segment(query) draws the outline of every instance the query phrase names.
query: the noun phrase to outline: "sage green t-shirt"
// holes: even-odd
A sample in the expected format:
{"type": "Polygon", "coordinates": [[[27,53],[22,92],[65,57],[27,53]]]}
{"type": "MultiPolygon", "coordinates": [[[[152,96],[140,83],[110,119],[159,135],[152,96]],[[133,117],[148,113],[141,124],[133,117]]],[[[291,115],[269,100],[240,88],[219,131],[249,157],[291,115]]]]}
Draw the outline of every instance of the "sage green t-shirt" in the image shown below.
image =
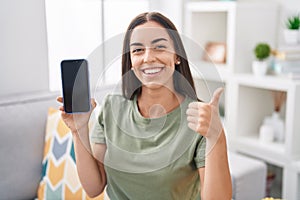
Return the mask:
{"type": "Polygon", "coordinates": [[[189,200],[200,199],[200,181],[198,168],[205,166],[205,141],[204,137],[188,128],[186,112],[189,103],[193,101],[191,98],[187,97],[176,109],[162,117],[152,119],[143,117],[139,112],[136,99],[132,100],[127,100],[121,95],[108,95],[104,100],[99,115],[98,120],[92,133],[91,138],[91,143],[106,143],[107,149],[104,160],[106,175],[107,173],[107,193],[111,200],[145,200],[149,199],[154,200],[189,200]]]}

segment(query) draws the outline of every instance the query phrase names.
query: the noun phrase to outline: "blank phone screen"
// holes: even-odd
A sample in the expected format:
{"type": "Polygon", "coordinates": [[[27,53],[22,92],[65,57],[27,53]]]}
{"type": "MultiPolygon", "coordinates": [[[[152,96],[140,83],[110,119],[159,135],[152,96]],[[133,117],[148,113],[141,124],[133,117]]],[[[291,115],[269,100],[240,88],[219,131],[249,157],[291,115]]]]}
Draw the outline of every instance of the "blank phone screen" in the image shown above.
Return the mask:
{"type": "Polygon", "coordinates": [[[69,113],[86,112],[90,111],[90,98],[89,91],[88,68],[87,60],[81,59],[79,60],[65,60],[61,62],[62,85],[63,93],[63,99],[65,112],[69,113]]]}

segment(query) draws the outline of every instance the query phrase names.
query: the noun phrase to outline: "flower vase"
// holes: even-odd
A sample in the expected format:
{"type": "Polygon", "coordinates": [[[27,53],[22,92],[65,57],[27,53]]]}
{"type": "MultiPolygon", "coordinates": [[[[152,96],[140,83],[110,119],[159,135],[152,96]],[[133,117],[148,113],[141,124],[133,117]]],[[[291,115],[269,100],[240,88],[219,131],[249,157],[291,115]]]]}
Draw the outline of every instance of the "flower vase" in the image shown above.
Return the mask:
{"type": "Polygon", "coordinates": [[[254,60],[252,63],[252,70],[255,76],[264,76],[266,74],[268,67],[268,62],[265,60],[261,61],[257,60],[254,60]]]}
{"type": "Polygon", "coordinates": [[[275,140],[278,142],[282,142],[280,143],[284,142],[284,123],[282,119],[280,117],[279,113],[275,111],[274,111],[272,115],[272,119],[273,125],[275,132],[274,131],[275,135],[275,140]]]}
{"type": "Polygon", "coordinates": [[[269,116],[264,119],[264,124],[266,124],[272,126],[274,131],[274,140],[278,142],[283,143],[285,138],[284,133],[284,122],[280,117],[279,112],[274,111],[272,114],[272,116],[269,116]]]}
{"type": "Polygon", "coordinates": [[[287,45],[296,45],[298,43],[299,31],[297,30],[285,29],[284,32],[284,38],[287,45]]]}

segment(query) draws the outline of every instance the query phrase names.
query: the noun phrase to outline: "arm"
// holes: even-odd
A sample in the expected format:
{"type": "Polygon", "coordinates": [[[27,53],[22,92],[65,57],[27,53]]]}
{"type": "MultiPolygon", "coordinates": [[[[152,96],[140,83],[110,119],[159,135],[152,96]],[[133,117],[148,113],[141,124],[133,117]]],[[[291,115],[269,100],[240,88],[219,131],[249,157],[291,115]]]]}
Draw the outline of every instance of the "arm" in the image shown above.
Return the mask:
{"type": "Polygon", "coordinates": [[[215,199],[231,199],[232,195],[232,186],[230,172],[228,163],[227,150],[226,139],[224,131],[219,116],[218,106],[220,97],[223,89],[219,89],[215,91],[212,99],[209,103],[195,102],[191,103],[187,111],[188,119],[189,124],[188,125],[191,129],[202,135],[206,138],[206,155],[205,168],[200,168],[199,173],[201,180],[201,193],[202,199],[206,200],[215,199]]]}
{"type": "MultiPolygon", "coordinates": [[[[76,160],[76,164],[79,177],[81,183],[88,196],[95,197],[101,194],[103,190],[106,185],[106,176],[102,160],[104,157],[104,153],[106,149],[106,145],[102,145],[98,144],[93,149],[94,155],[97,155],[99,157],[93,157],[92,150],[90,145],[89,136],[88,122],[91,114],[96,105],[95,101],[92,98],[92,107],[91,111],[87,113],[77,114],[69,114],[64,112],[64,108],[61,106],[59,109],[62,111],[61,116],[64,122],[70,129],[72,133],[73,137],[75,154],[76,160]]],[[[62,99],[60,96],[57,100],[58,102],[62,103],[62,99]]]]}
{"type": "Polygon", "coordinates": [[[204,199],[203,195],[204,195],[203,189],[204,187],[203,188],[204,183],[205,169],[205,167],[202,167],[198,169],[198,171],[200,178],[200,190],[201,194],[200,192],[201,199],[204,199]]]}
{"type": "Polygon", "coordinates": [[[76,159],[76,164],[79,177],[82,186],[89,197],[96,197],[102,193],[106,185],[106,176],[103,163],[103,159],[98,157],[99,153],[103,156],[107,145],[102,144],[98,144],[93,147],[94,150],[92,155],[91,145],[90,147],[88,130],[87,126],[80,130],[80,135],[77,131],[73,133],[74,147],[76,159]]]}
{"type": "Polygon", "coordinates": [[[231,177],[228,162],[226,142],[224,131],[223,130],[216,144],[209,154],[206,157],[205,168],[200,168],[198,169],[200,177],[201,183],[201,196],[203,200],[212,199],[232,199],[232,188],[231,177]]]}

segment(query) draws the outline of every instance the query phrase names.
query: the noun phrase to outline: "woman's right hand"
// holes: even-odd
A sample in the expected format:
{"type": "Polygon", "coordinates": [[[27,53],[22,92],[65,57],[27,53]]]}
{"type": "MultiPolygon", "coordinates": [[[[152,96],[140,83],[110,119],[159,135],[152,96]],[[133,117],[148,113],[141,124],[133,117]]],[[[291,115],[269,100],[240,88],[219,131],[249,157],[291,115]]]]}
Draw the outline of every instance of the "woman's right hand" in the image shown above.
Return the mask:
{"type": "MultiPolygon", "coordinates": [[[[78,131],[83,128],[88,126],[89,119],[91,115],[92,112],[96,106],[97,105],[94,99],[92,97],[91,102],[91,109],[89,112],[83,113],[73,113],[75,114],[70,113],[66,113],[63,106],[60,106],[59,109],[61,112],[61,116],[64,122],[70,129],[72,133],[80,132],[78,131]]],[[[63,103],[63,98],[61,97],[57,97],[57,101],[60,103],[63,103]]]]}

